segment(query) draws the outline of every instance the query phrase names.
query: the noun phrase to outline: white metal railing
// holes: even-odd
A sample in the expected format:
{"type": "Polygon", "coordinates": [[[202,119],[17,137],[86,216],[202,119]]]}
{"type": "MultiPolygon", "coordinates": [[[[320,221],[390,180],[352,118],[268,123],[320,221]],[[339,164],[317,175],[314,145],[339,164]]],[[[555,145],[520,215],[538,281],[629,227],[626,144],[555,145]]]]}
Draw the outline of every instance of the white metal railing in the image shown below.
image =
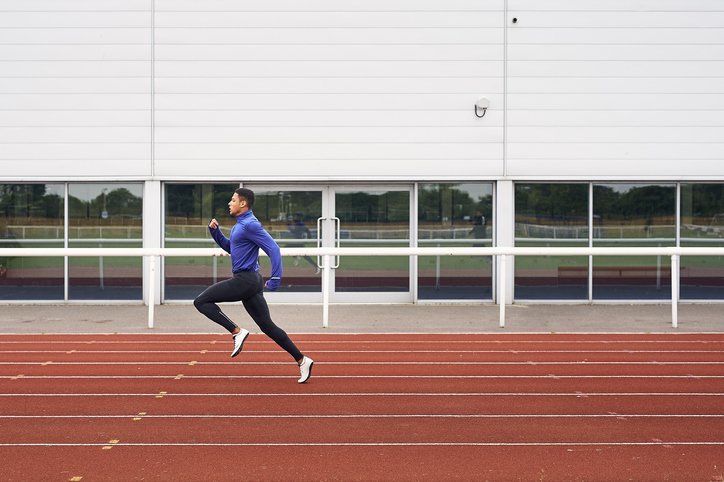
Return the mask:
{"type": "MultiPolygon", "coordinates": [[[[499,325],[502,329],[505,325],[506,291],[508,258],[519,256],[669,256],[671,260],[671,309],[672,327],[678,327],[678,308],[680,277],[680,256],[724,256],[724,247],[422,247],[347,247],[345,248],[282,248],[282,256],[322,256],[322,309],[323,327],[328,327],[330,287],[332,264],[332,257],[341,256],[495,256],[499,264],[497,281],[499,306],[499,325]]],[[[218,248],[0,248],[0,257],[48,257],[59,256],[80,257],[135,257],[142,256],[149,261],[148,283],[148,327],[153,329],[156,294],[156,257],[229,256],[226,252],[218,248]]],[[[266,256],[261,250],[259,255],[266,256]]]]}

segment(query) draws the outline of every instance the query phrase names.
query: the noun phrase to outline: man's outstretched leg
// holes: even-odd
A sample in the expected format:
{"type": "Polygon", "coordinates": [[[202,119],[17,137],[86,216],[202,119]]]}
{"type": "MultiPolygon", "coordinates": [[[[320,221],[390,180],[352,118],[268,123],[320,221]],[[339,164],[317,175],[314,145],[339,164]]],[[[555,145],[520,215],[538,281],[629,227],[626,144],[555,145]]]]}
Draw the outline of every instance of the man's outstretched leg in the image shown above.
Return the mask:
{"type": "Polygon", "coordinates": [[[266,301],[261,291],[250,298],[244,300],[243,303],[247,311],[263,332],[293,357],[300,367],[300,374],[299,383],[304,383],[311,377],[311,370],[314,362],[311,358],[304,356],[292,341],[286,332],[275,324],[271,318],[266,301]]]}

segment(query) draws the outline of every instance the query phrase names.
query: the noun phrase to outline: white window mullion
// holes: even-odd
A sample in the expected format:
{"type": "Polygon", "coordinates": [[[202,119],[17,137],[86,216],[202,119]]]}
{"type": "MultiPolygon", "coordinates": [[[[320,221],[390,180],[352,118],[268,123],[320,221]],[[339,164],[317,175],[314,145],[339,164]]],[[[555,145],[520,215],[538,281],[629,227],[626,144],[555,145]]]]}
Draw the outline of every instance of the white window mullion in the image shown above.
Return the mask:
{"type": "MultiPolygon", "coordinates": [[[[589,209],[588,215],[589,229],[588,244],[589,248],[593,246],[594,223],[593,220],[593,183],[589,182],[589,194],[588,199],[589,209]]],[[[588,273],[588,300],[590,304],[593,300],[593,256],[589,254],[588,273]]]]}
{"type": "MultiPolygon", "coordinates": [[[[418,201],[418,183],[413,183],[410,202],[411,208],[411,217],[409,225],[410,227],[410,246],[416,248],[419,246],[418,233],[418,214],[419,210],[418,201]]],[[[410,270],[412,298],[414,304],[418,302],[418,256],[410,256],[410,270]]]]}
{"type": "MultiPolygon", "coordinates": [[[[63,244],[64,248],[69,248],[69,186],[67,182],[64,185],[64,235],[63,244]]],[[[63,274],[64,295],[63,299],[65,303],[69,301],[69,260],[68,256],[64,256],[64,267],[63,274]]]]}

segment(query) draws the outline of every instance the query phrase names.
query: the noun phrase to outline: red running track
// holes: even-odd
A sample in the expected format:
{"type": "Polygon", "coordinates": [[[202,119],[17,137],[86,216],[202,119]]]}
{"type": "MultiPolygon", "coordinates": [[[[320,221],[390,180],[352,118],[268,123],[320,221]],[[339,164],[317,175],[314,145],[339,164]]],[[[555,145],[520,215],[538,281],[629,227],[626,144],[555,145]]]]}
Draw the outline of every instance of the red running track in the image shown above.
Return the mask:
{"type": "Polygon", "coordinates": [[[464,335],[295,335],[295,342],[317,362],[309,384],[297,385],[298,370],[289,357],[261,335],[251,335],[241,355],[231,361],[229,337],[212,335],[95,335],[0,335],[0,454],[3,480],[613,480],[724,480],[724,334],[464,335]]]}

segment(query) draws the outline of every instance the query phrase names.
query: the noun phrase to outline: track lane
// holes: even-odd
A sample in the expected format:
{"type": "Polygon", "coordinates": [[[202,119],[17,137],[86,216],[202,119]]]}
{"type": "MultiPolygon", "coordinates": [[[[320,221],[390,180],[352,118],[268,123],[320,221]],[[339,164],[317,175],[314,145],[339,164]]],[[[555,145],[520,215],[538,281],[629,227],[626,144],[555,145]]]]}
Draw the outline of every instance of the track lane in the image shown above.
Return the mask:
{"type": "Polygon", "coordinates": [[[683,445],[671,446],[658,444],[641,446],[598,445],[594,446],[261,446],[115,446],[105,451],[101,446],[85,447],[0,447],[0,457],[7,462],[2,474],[11,481],[44,480],[51,474],[57,474],[59,480],[69,480],[74,477],[103,481],[132,480],[176,480],[203,481],[224,479],[317,481],[322,480],[369,481],[389,481],[392,473],[396,481],[443,480],[642,480],[674,480],[683,482],[722,479],[722,468],[713,461],[720,460],[722,446],[683,445]]]}
{"type": "MultiPolygon", "coordinates": [[[[718,333],[698,334],[694,333],[626,334],[486,334],[441,334],[431,337],[425,334],[328,334],[322,335],[294,334],[295,342],[307,350],[320,350],[339,349],[351,351],[358,350],[388,350],[393,351],[416,350],[477,350],[578,350],[597,351],[620,350],[624,347],[629,350],[706,350],[721,351],[724,346],[724,334],[718,333]]],[[[152,350],[230,350],[233,344],[228,335],[178,334],[53,334],[12,335],[3,334],[0,338],[0,350],[34,349],[53,350],[60,346],[68,350],[126,350],[133,349],[152,350]]],[[[244,346],[251,350],[256,351],[277,349],[276,345],[261,334],[252,333],[244,346]]]]}
{"type": "MultiPolygon", "coordinates": [[[[481,363],[490,362],[527,363],[544,362],[548,363],[563,362],[595,363],[676,362],[707,362],[724,364],[721,352],[712,351],[680,352],[581,352],[526,352],[516,351],[494,352],[338,352],[318,353],[312,350],[305,350],[307,356],[330,363],[414,363],[422,361],[432,364],[437,363],[481,363]]],[[[201,351],[193,353],[161,352],[135,353],[113,352],[102,352],[88,353],[69,350],[65,352],[36,352],[32,353],[2,352],[3,363],[105,363],[121,362],[126,363],[149,363],[232,362],[227,352],[207,352],[201,351]]],[[[273,362],[294,364],[293,360],[286,352],[260,352],[246,351],[233,360],[236,363],[250,363],[273,362]]]]}
{"type": "Polygon", "coordinates": [[[418,396],[407,394],[397,396],[383,395],[356,396],[352,395],[266,395],[262,394],[240,397],[233,394],[225,396],[190,396],[158,394],[125,396],[112,395],[96,396],[26,396],[0,397],[0,413],[8,415],[41,415],[136,414],[142,412],[157,414],[227,415],[232,406],[235,413],[267,415],[284,414],[553,414],[723,414],[723,396],[695,396],[605,395],[601,396],[569,395],[536,396],[500,395],[479,396],[467,395],[452,396],[444,394],[433,396],[418,396]]]}
{"type": "Polygon", "coordinates": [[[114,438],[127,443],[183,444],[192,441],[196,443],[248,443],[271,444],[288,443],[311,444],[382,443],[451,443],[455,444],[476,443],[642,443],[666,441],[687,442],[721,442],[724,449],[724,418],[641,418],[624,416],[601,418],[539,418],[534,416],[527,418],[463,418],[399,417],[277,418],[273,417],[241,418],[153,418],[146,414],[122,419],[94,418],[43,418],[42,431],[29,431],[27,426],[29,419],[0,418],[0,444],[47,443],[102,444],[114,438]]]}
{"type": "MultiPolygon", "coordinates": [[[[299,388],[294,380],[284,378],[236,379],[210,379],[188,378],[179,373],[174,379],[155,379],[141,378],[120,380],[116,379],[43,379],[20,377],[13,379],[0,379],[0,394],[15,393],[26,395],[49,393],[61,394],[106,393],[142,393],[197,394],[220,393],[240,394],[251,393],[421,393],[504,393],[513,392],[523,394],[537,393],[541,394],[636,393],[704,393],[724,396],[724,379],[688,377],[684,378],[648,379],[583,379],[558,378],[522,379],[486,379],[452,378],[443,379],[409,378],[396,379],[388,378],[347,379],[319,378],[299,388]],[[123,383],[123,391],[119,391],[119,383],[123,383]]],[[[325,374],[324,367],[315,367],[315,374],[325,374]]],[[[289,369],[288,376],[298,375],[289,369]]]]}
{"type": "MultiPolygon", "coordinates": [[[[544,377],[568,376],[621,377],[661,377],[674,376],[695,377],[699,376],[724,377],[724,363],[660,363],[656,362],[638,363],[594,363],[574,362],[570,363],[522,362],[511,363],[501,362],[460,364],[456,363],[443,364],[417,363],[334,363],[321,359],[315,366],[314,381],[323,376],[338,377],[366,377],[413,376],[418,377],[431,376],[544,377]]],[[[0,360],[0,376],[12,378],[20,376],[108,376],[176,376],[180,373],[188,376],[237,377],[293,376],[297,371],[293,363],[273,363],[263,362],[253,363],[241,361],[154,363],[133,362],[125,363],[67,363],[61,362],[5,363],[0,360]]]]}

